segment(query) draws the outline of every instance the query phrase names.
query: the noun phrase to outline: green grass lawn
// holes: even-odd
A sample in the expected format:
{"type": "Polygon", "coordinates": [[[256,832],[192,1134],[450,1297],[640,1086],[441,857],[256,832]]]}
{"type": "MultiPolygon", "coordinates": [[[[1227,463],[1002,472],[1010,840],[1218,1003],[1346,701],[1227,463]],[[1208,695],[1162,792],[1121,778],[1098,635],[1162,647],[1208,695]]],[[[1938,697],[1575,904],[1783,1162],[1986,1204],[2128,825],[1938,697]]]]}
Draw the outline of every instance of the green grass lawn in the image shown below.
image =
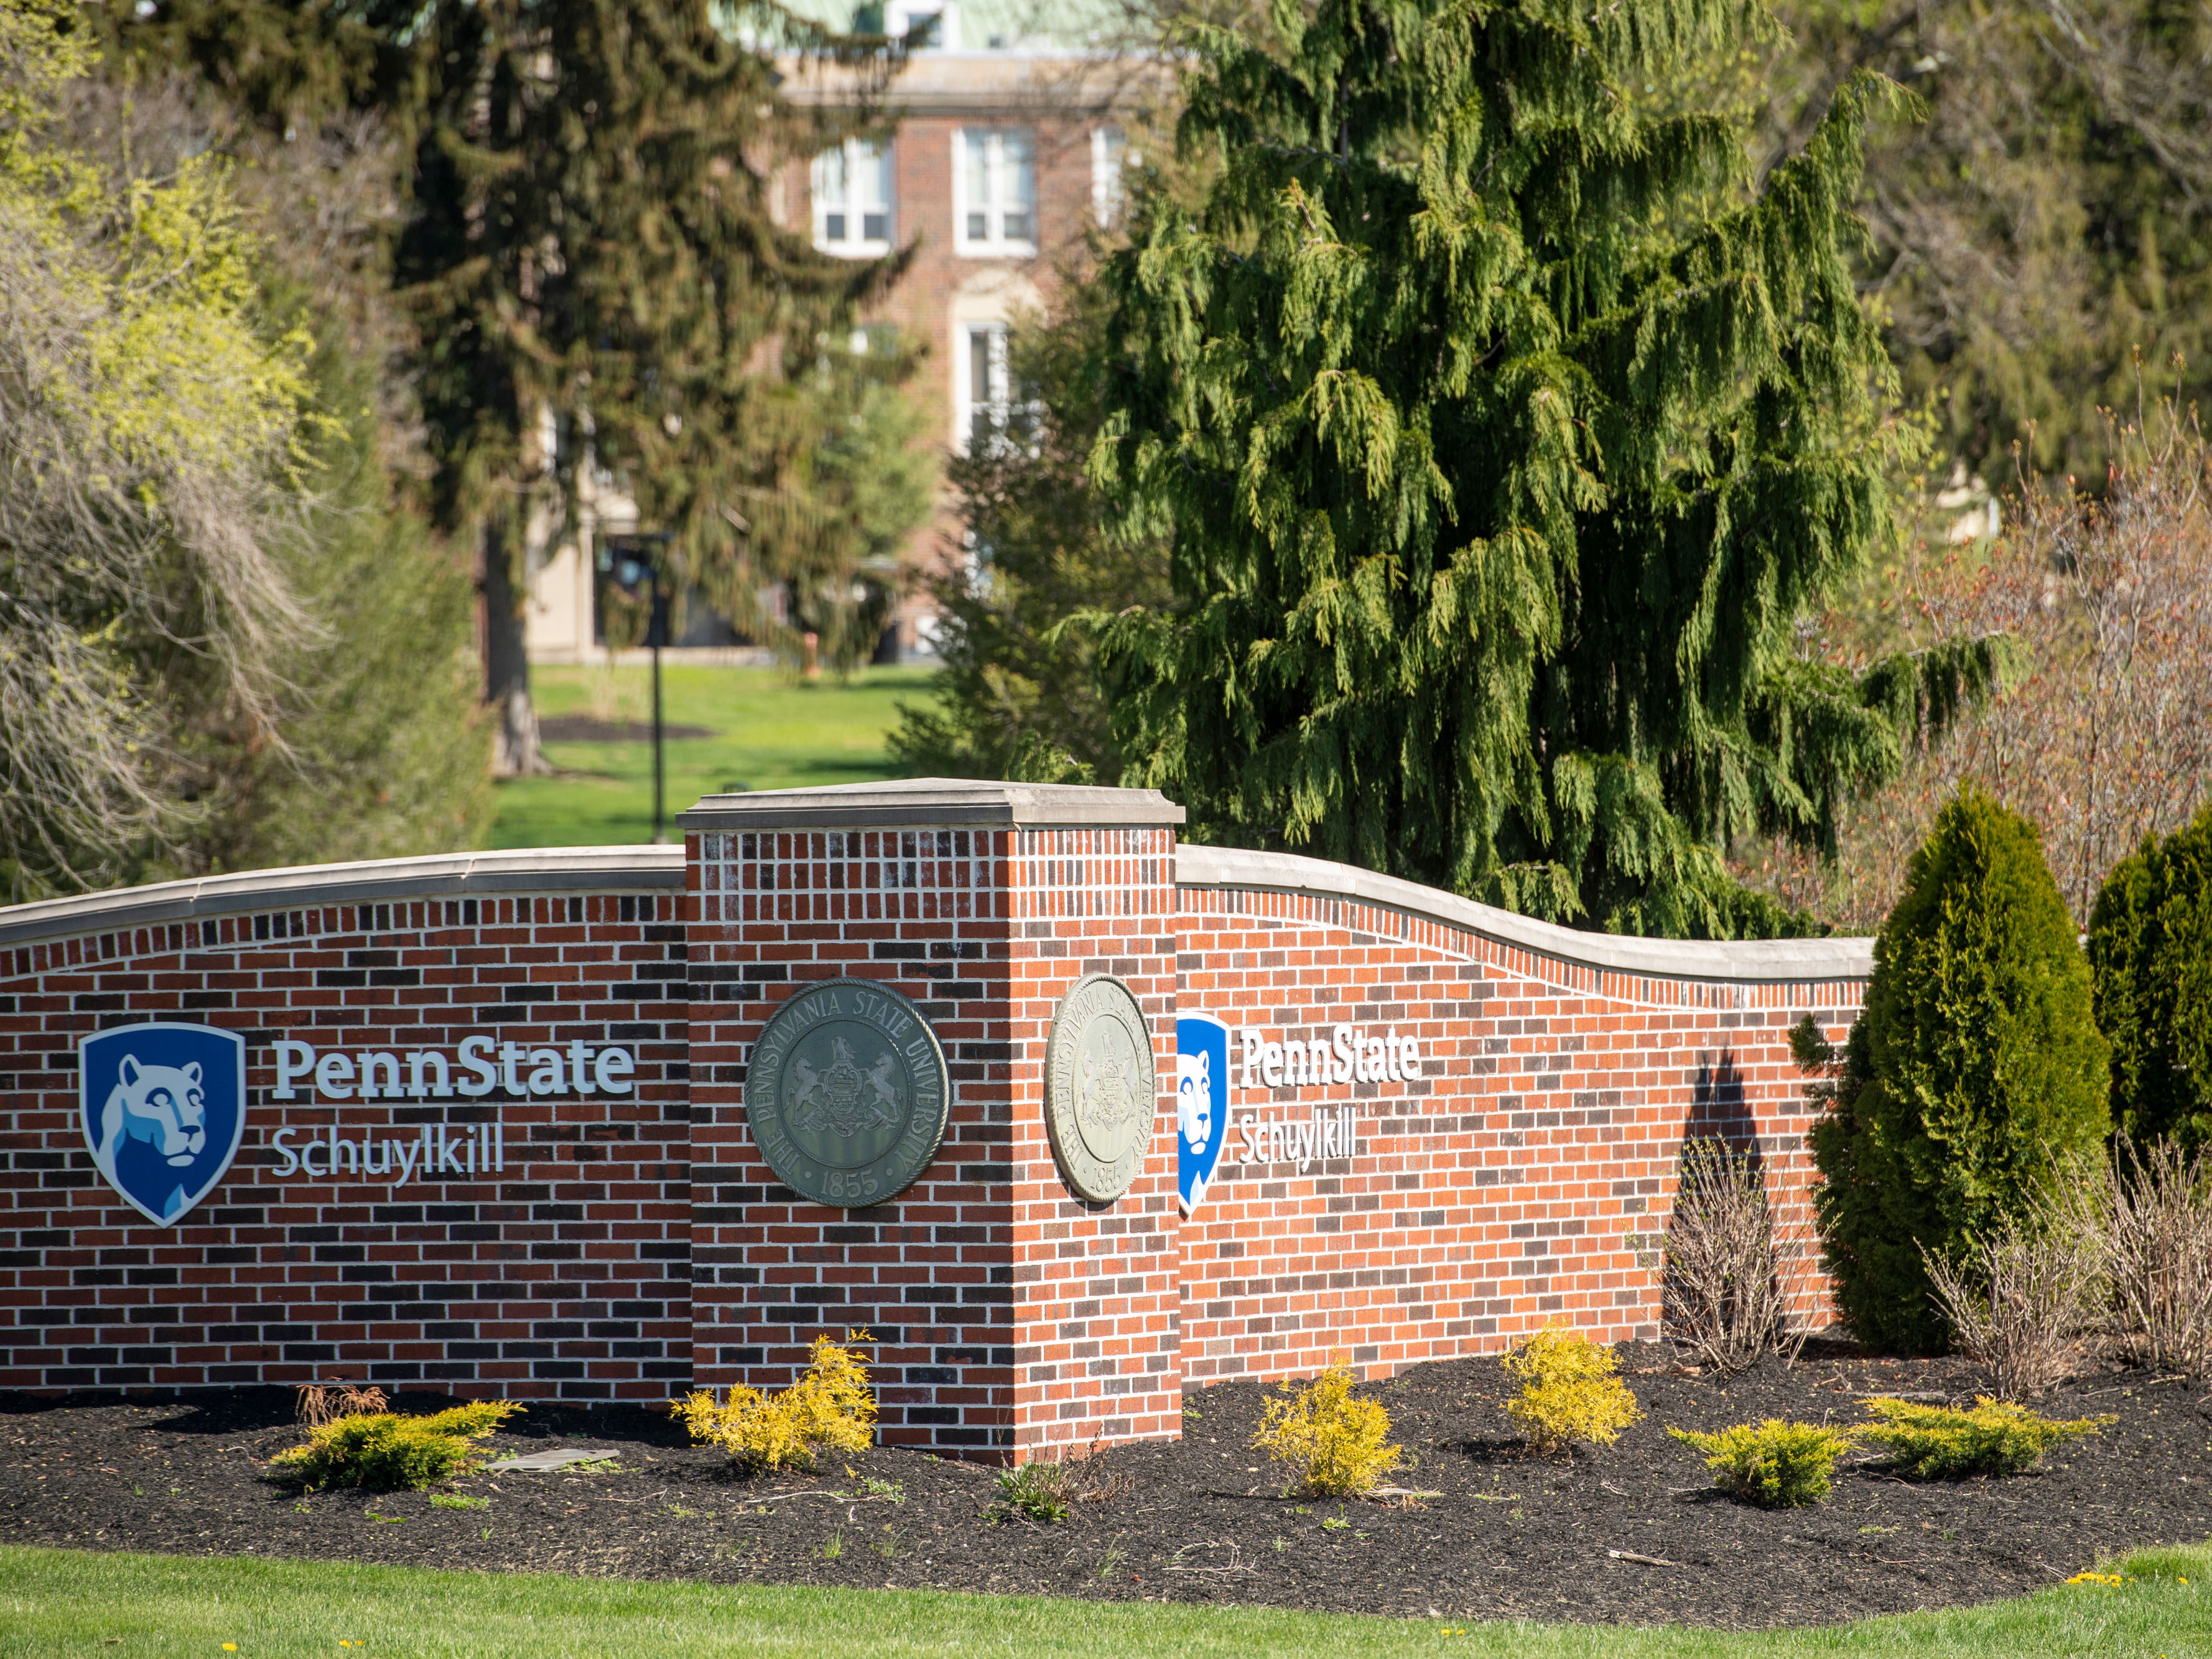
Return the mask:
{"type": "MultiPolygon", "coordinates": [[[[672,818],[706,793],[864,781],[897,775],[884,747],[899,700],[925,701],[931,676],[927,669],[870,669],[841,684],[830,678],[803,684],[777,670],[671,665],[664,668],[665,719],[671,725],[707,728],[716,735],[674,740],[666,744],[666,804],[672,818]]],[[[549,743],[545,751],[560,775],[502,782],[491,844],[499,848],[635,843],[651,839],[652,748],[648,742],[549,743]]],[[[540,718],[587,714],[609,722],[650,719],[650,670],[638,667],[541,666],[532,669],[532,687],[540,718]]]]}
{"type": "Polygon", "coordinates": [[[333,1659],[390,1659],[395,1656],[467,1656],[471,1659],[769,1655],[839,1659],[1049,1655],[1140,1659],[1140,1656],[1466,1656],[1474,1659],[1790,1659],[1795,1656],[1910,1656],[1911,1659],[2012,1659],[2023,1656],[2155,1659],[2212,1653],[2212,1547],[2146,1552],[2130,1559],[2130,1583],[2063,1585],[1990,1607],[1876,1620],[1846,1627],[1744,1635],[1691,1630],[1391,1620],[1276,1612],[889,1591],[741,1587],[261,1560],[0,1548],[0,1655],[333,1656],[333,1659]]]}

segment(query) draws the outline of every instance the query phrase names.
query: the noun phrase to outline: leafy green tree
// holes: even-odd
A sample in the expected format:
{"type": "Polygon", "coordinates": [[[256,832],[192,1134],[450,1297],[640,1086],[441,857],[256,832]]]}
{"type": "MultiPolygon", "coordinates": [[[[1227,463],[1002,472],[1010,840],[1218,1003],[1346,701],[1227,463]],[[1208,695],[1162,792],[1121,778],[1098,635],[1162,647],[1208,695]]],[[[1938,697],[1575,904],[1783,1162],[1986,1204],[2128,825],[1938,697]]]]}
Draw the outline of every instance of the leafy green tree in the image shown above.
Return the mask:
{"type": "Polygon", "coordinates": [[[2098,1026],[2112,1045],[2112,1109],[2114,1124],[2140,1145],[2172,1135],[2190,1154],[2212,1139],[2212,809],[2206,809],[2194,822],[2160,842],[2152,842],[2115,867],[2098,896],[2087,934],[2098,1026]]]}
{"type": "Polygon", "coordinates": [[[417,517],[395,504],[383,453],[385,436],[372,410],[373,374],[335,342],[324,342],[308,367],[319,421],[305,471],[308,489],[279,558],[311,625],[281,653],[276,744],[238,720],[232,704],[179,663],[169,678],[179,746],[174,787],[195,809],[173,844],[149,848],[134,878],[414,854],[480,845],[490,826],[493,787],[486,764],[487,723],[478,702],[474,586],[417,517]]]}
{"type": "Polygon", "coordinates": [[[1812,129],[1838,86],[1869,68],[1892,75],[1915,93],[1923,118],[1881,124],[1870,138],[1863,200],[1869,230],[1862,279],[1880,295],[1880,316],[1909,402],[1933,408],[1942,447],[2002,485],[2010,480],[2010,447],[2022,442],[2027,465],[2100,489],[2111,449],[2103,410],[2136,406],[2135,355],[2184,405],[2212,394],[2212,12],[2171,0],[2045,0],[2008,6],[1926,6],[1904,0],[1777,0],[1787,32],[1738,66],[1764,155],[1789,154],[1812,129]]]}
{"type": "Polygon", "coordinates": [[[1203,837],[1308,848],[1548,917],[1673,936],[1773,933],[1796,919],[1729,879],[1720,849],[1754,829],[1827,845],[1841,800],[1899,767],[1901,735],[1994,673],[1987,646],[1881,662],[1857,678],[1799,654],[1795,628],[1889,526],[1883,478],[1904,441],[1882,416],[1893,376],[1851,277],[1860,147],[1867,120],[1894,100],[1876,79],[1848,82],[1800,151],[1754,179],[1740,121],[1659,109],[1638,89],[1725,50],[1745,26],[1746,9],[1710,0],[1632,0],[1592,13],[1545,0],[1323,0],[1308,21],[1282,8],[1279,56],[1227,31],[1192,27],[1185,141],[1218,144],[1219,171],[1198,211],[1156,213],[1104,272],[1115,301],[1106,420],[1092,465],[1129,523],[1163,519],[1172,536],[1175,606],[1124,615],[1107,637],[1127,685],[1116,714],[1133,778],[1175,793],[1203,837]]]}
{"type": "Polygon", "coordinates": [[[1913,854],[1904,893],[1877,938],[1865,1012],[1840,1056],[1830,1050],[1807,1021],[1793,1036],[1800,1063],[1841,1065],[1810,1139],[1824,1182],[1816,1195],[1827,1264],[1842,1307],[1862,1341],[1884,1351],[1939,1352],[1949,1336],[1930,1293],[1921,1250],[1949,1258],[2007,1216],[2021,1216],[2035,1191],[2100,1155],[2110,1122],[2107,1045],[2093,1018],[2089,966],[2032,825],[1984,795],[1966,791],[1939,812],[1927,842],[1913,854]]]}
{"type": "Polygon", "coordinates": [[[745,505],[768,533],[756,535],[750,521],[737,558],[708,570],[705,587],[724,612],[791,663],[805,657],[804,635],[814,635],[816,661],[842,675],[871,660],[905,580],[902,556],[908,538],[935,506],[939,472],[927,413],[902,388],[914,358],[890,327],[866,331],[867,351],[824,350],[803,386],[817,402],[818,439],[811,451],[793,455],[782,485],[745,491],[745,505]],[[762,601],[770,593],[780,600],[774,610],[762,601]]]}
{"type": "Polygon", "coordinates": [[[1004,432],[975,445],[950,467],[972,555],[937,581],[943,667],[930,704],[904,704],[890,742],[893,754],[915,775],[1086,782],[1118,780],[1128,765],[1111,726],[1112,687],[1099,662],[1091,617],[1133,605],[1162,606],[1169,602],[1167,546],[1158,533],[1119,533],[1110,526],[1086,473],[1103,416],[1100,349],[1106,309],[1102,289],[1070,271],[1060,286],[1061,307],[1049,320],[1032,319],[1010,335],[1010,378],[1018,389],[1004,432]]]}
{"type": "MultiPolygon", "coordinates": [[[[482,549],[488,699],[500,709],[502,769],[538,766],[520,623],[520,560],[530,519],[574,500],[586,469],[608,469],[635,501],[644,524],[672,532],[674,584],[696,586],[743,557],[758,572],[819,561],[809,540],[837,507],[809,498],[807,462],[845,412],[806,382],[828,342],[845,337],[854,309],[898,270],[899,259],[856,264],[817,253],[806,234],[778,227],[769,210],[769,175],[786,157],[837,137],[860,116],[799,112],[780,94],[776,48],[882,67],[896,60],[890,42],[834,36],[763,0],[372,0],[339,8],[313,0],[157,0],[123,37],[150,59],[191,64],[270,124],[317,123],[349,109],[374,112],[392,129],[403,155],[405,211],[393,246],[392,278],[411,302],[421,339],[411,366],[431,459],[434,521],[482,549]]],[[[846,548],[849,568],[867,556],[857,540],[846,548]]]]}
{"type": "Polygon", "coordinates": [[[194,699],[220,701],[233,724],[264,747],[283,748],[282,661],[313,627],[284,559],[313,423],[302,421],[311,394],[304,337],[270,327],[253,273],[258,252],[221,165],[194,157],[166,177],[112,173],[70,144],[63,101],[95,60],[82,15],[64,0],[0,0],[0,892],[13,900],[117,880],[148,848],[173,848],[199,816],[185,798],[191,736],[178,712],[194,699]]]}

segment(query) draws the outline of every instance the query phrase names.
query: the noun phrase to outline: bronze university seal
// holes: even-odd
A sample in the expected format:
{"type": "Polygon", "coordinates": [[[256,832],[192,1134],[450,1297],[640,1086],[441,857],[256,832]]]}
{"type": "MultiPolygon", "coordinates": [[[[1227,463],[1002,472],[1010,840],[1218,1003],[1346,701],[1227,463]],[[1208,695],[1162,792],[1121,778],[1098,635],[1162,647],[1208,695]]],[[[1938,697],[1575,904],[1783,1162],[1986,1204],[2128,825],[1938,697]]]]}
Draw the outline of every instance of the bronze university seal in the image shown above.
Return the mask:
{"type": "Polygon", "coordinates": [[[786,1183],[812,1201],[848,1208],[883,1202],[910,1185],[934,1158],[945,1129],[950,1097],[945,1061],[934,1034],[913,1003],[886,985],[843,978],[809,987],[779,1008],[762,1031],[749,1063],[743,1103],[753,1135],[769,1166],[786,1183]]]}
{"type": "Polygon", "coordinates": [[[1045,1067],[1045,1119],[1054,1155],[1066,1181],[1079,1194],[1095,1201],[1111,1201],[1127,1189],[1141,1168],[1152,1139],[1157,1105],[1156,1069],[1149,1026],[1132,992],[1111,975],[1096,975],[1080,978],[1062,999],[1052,1027],[1045,1067]]]}

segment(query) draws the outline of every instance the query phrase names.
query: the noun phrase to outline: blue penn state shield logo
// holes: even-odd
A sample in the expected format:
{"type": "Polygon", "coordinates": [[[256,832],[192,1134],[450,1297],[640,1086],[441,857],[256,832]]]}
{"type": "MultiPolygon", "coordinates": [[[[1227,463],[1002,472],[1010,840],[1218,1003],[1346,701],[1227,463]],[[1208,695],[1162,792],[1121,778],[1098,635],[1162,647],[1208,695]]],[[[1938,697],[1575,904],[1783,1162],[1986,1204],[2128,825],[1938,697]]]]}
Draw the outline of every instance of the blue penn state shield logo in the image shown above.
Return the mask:
{"type": "Polygon", "coordinates": [[[241,1142],[246,1115],[246,1043],[241,1035],[204,1024],[157,1022],[112,1029],[83,1039],[79,1054],[82,1126],[99,1172],[126,1202],[157,1225],[171,1226],[210,1193],[226,1173],[241,1142]]]}
{"type": "Polygon", "coordinates": [[[1230,1111],[1229,1027],[1208,1015],[1179,1017],[1176,1026],[1178,1193],[1185,1214],[1199,1207],[1228,1143],[1230,1111]]]}

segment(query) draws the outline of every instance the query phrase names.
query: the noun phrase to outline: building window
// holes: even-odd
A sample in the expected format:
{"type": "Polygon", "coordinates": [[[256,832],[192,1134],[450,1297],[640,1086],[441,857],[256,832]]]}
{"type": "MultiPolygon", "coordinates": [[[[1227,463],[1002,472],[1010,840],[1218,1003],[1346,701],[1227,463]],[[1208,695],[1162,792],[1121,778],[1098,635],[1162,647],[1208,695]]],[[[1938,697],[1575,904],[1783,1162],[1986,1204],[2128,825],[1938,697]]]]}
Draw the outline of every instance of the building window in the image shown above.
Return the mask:
{"type": "Polygon", "coordinates": [[[1002,323],[963,325],[955,364],[956,447],[964,453],[985,448],[1006,427],[1010,408],[1006,328],[1002,323]]]}
{"type": "Polygon", "coordinates": [[[956,132],[956,249],[970,255],[1028,256],[1036,252],[1034,139],[1030,131],[1022,129],[969,130],[956,132]]]}
{"type": "Polygon", "coordinates": [[[866,140],[851,140],[816,157],[811,173],[815,245],[823,251],[854,257],[877,256],[889,251],[892,235],[892,185],[890,153],[887,145],[866,140]]]}
{"type": "Polygon", "coordinates": [[[1124,196],[1124,170],[1130,161],[1123,133],[1115,126],[1100,126],[1091,130],[1091,195],[1094,222],[1102,228],[1111,228],[1120,220],[1124,196]]]}
{"type": "Polygon", "coordinates": [[[884,32],[893,39],[912,38],[917,31],[927,29],[926,43],[916,41],[919,49],[957,52],[962,50],[958,6],[953,0],[892,0],[883,10],[884,32]]]}

